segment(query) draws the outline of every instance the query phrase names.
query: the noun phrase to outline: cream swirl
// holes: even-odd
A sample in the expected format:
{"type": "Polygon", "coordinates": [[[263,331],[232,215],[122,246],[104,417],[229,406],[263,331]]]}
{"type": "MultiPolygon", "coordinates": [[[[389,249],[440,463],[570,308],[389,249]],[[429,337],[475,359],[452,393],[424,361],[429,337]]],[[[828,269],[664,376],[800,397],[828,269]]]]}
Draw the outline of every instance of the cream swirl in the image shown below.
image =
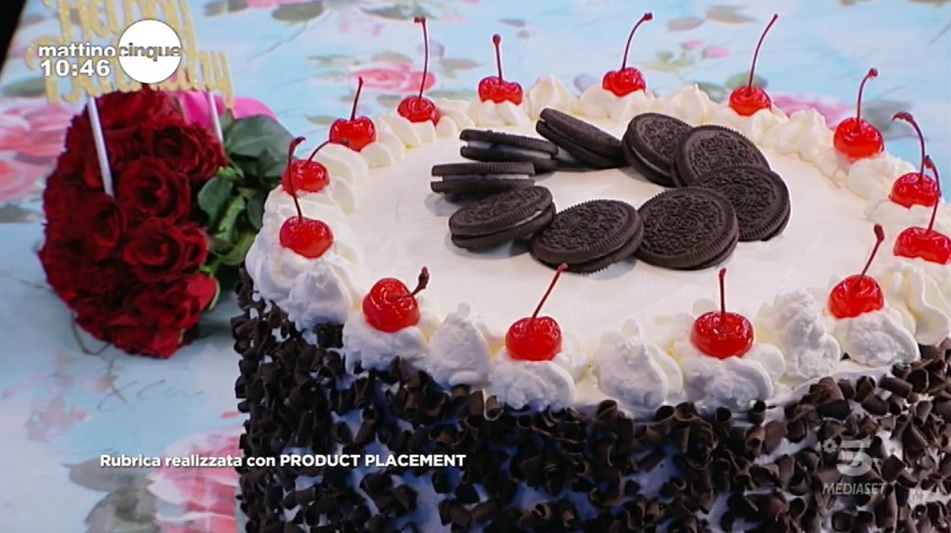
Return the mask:
{"type": "Polygon", "coordinates": [[[527,100],[529,116],[533,119],[538,119],[543,109],[550,108],[570,114],[575,112],[577,105],[577,100],[556,77],[550,75],[540,77],[527,93],[527,100]]]}
{"type": "Polygon", "coordinates": [[[487,382],[492,362],[492,354],[499,350],[503,342],[502,337],[476,316],[466,304],[461,304],[455,312],[448,314],[431,339],[428,357],[421,361],[422,366],[431,374],[436,381],[448,387],[457,385],[484,386],[487,382]]]}
{"type": "MultiPolygon", "coordinates": [[[[872,221],[880,224],[885,228],[888,235],[896,235],[903,230],[909,227],[927,227],[934,208],[917,205],[907,208],[894,202],[887,196],[882,196],[869,202],[865,211],[865,216],[872,221]]],[[[951,235],[951,209],[945,201],[939,200],[938,213],[934,226],[935,230],[946,235],[951,235]]]]}
{"type": "Polygon", "coordinates": [[[834,156],[833,141],[833,135],[826,125],[825,118],[813,109],[794,112],[785,124],[770,131],[758,140],[765,146],[771,147],[781,154],[788,155],[798,155],[802,160],[814,164],[831,152],[834,156]]]}
{"type": "Polygon", "coordinates": [[[864,199],[869,199],[887,196],[890,192],[894,181],[903,174],[916,171],[914,167],[908,162],[886,153],[883,153],[873,157],[859,160],[852,163],[845,179],[845,185],[848,190],[864,199]]]}
{"type": "Polygon", "coordinates": [[[299,331],[306,331],[321,323],[343,324],[355,310],[362,291],[355,286],[353,276],[353,264],[337,255],[333,255],[321,261],[316,261],[300,274],[291,286],[286,302],[282,306],[299,331]]]}
{"type": "Polygon", "coordinates": [[[947,266],[930,263],[920,259],[893,258],[876,265],[872,273],[882,286],[890,305],[905,313],[914,325],[915,338],[919,344],[928,346],[937,345],[951,334],[951,271],[947,266]]]}
{"type": "Polygon", "coordinates": [[[762,109],[750,116],[742,116],[727,105],[721,105],[713,108],[707,119],[708,123],[722,125],[738,131],[754,142],[760,145],[764,144],[761,140],[771,131],[786,124],[789,118],[782,111],[777,108],[762,109]]]}
{"type": "Polygon", "coordinates": [[[373,369],[380,370],[386,369],[397,356],[420,367],[419,360],[427,356],[431,339],[439,327],[439,321],[431,303],[421,295],[416,296],[420,310],[420,319],[417,325],[407,327],[392,333],[380,331],[371,326],[362,312],[351,316],[343,326],[343,342],[346,358],[347,371],[353,372],[358,364],[365,370],[373,369]]]}
{"type": "Polygon", "coordinates": [[[476,125],[483,127],[522,126],[531,124],[531,120],[527,113],[525,103],[517,105],[509,101],[498,103],[491,101],[478,101],[472,103],[468,108],[467,113],[472,119],[476,125]]]}
{"type": "Polygon", "coordinates": [[[673,116],[695,126],[706,124],[709,117],[717,106],[704,91],[700,90],[696,84],[679,90],[654,100],[652,107],[653,111],[673,116]]]}
{"type": "Polygon", "coordinates": [[[634,116],[651,111],[655,100],[654,94],[647,90],[634,91],[620,98],[613,93],[602,88],[600,84],[591,86],[582,93],[578,103],[579,111],[586,117],[596,119],[608,118],[616,122],[623,122],[631,120],[634,116]]]}
{"type": "Polygon", "coordinates": [[[777,346],[756,341],[747,353],[739,357],[715,358],[702,353],[690,340],[694,317],[716,309],[714,302],[702,298],[694,307],[694,315],[682,314],[674,318],[670,339],[667,343],[669,352],[680,365],[683,373],[687,400],[712,406],[724,406],[739,410],[749,408],[754,401],[768,399],[774,395],[775,384],[785,372],[785,359],[777,346]]]}
{"type": "Polygon", "coordinates": [[[838,342],[829,331],[829,320],[824,311],[824,307],[810,291],[799,290],[777,296],[772,304],[763,305],[756,319],[756,332],[760,340],[777,346],[785,356],[786,367],[784,378],[794,384],[832,374],[841,358],[842,351],[838,342]]]}
{"type": "Polygon", "coordinates": [[[487,391],[504,403],[516,409],[527,407],[540,410],[550,406],[554,409],[569,407],[574,400],[576,384],[571,372],[556,360],[550,361],[521,361],[512,359],[504,348],[498,355],[489,375],[487,391]]]}
{"type": "MultiPolygon", "coordinates": [[[[347,214],[330,196],[320,193],[310,193],[299,197],[298,201],[303,215],[308,218],[322,221],[330,225],[336,238],[338,232],[345,234],[345,241],[348,246],[359,241],[349,239],[353,232],[347,222],[347,214]]],[[[294,201],[294,197],[284,191],[282,187],[278,187],[270,192],[265,202],[262,227],[274,232],[279,231],[280,226],[288,219],[297,216],[297,205],[294,201]]]]}
{"type": "Polygon", "coordinates": [[[638,325],[633,321],[627,321],[620,333],[610,332],[604,334],[594,354],[594,364],[599,388],[605,393],[619,401],[624,406],[638,410],[652,410],[666,403],[671,404],[679,403],[683,396],[684,390],[683,375],[680,368],[674,360],[658,346],[643,339],[638,325]]]}
{"type": "Polygon", "coordinates": [[[832,333],[841,345],[843,352],[848,354],[853,361],[869,367],[878,367],[915,360],[919,354],[918,344],[914,336],[907,328],[900,312],[887,305],[880,310],[865,313],[853,318],[835,319],[832,333]]]}

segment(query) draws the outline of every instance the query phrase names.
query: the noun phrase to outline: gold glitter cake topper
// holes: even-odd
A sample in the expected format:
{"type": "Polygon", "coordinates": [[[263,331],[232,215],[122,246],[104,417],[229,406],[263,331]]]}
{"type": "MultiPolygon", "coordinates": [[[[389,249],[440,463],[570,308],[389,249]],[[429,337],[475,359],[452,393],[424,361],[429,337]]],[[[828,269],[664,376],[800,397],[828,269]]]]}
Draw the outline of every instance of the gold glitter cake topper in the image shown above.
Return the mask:
{"type": "Polygon", "coordinates": [[[50,103],[74,103],[115,91],[132,92],[141,89],[141,84],[131,79],[120,66],[118,54],[88,57],[89,53],[101,53],[103,46],[81,45],[106,39],[113,50],[119,47],[119,40],[127,28],[136,22],[150,19],[162,21],[175,30],[181,41],[181,62],[174,74],[164,81],[153,85],[157,90],[176,91],[194,90],[221,94],[226,108],[233,108],[234,95],[227,58],[225,53],[199,50],[187,0],[42,0],[44,6],[57,10],[61,35],[42,37],[31,42],[25,53],[25,63],[31,70],[43,70],[46,96],[50,103]],[[96,64],[97,68],[89,69],[73,67],[54,74],[37,59],[38,51],[57,58],[57,63],[63,63],[64,56],[74,64],[96,64]]]}

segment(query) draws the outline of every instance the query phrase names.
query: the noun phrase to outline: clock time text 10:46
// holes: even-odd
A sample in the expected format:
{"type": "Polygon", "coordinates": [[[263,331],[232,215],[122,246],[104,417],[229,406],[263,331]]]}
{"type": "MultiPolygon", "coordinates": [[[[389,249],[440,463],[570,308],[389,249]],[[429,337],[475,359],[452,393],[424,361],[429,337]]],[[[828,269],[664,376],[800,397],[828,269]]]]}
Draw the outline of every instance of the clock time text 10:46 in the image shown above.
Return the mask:
{"type": "Polygon", "coordinates": [[[89,77],[96,76],[106,77],[112,75],[112,64],[110,60],[106,59],[80,59],[76,63],[64,58],[46,58],[41,61],[39,65],[44,76],[47,77],[70,77],[85,76],[89,77]]]}

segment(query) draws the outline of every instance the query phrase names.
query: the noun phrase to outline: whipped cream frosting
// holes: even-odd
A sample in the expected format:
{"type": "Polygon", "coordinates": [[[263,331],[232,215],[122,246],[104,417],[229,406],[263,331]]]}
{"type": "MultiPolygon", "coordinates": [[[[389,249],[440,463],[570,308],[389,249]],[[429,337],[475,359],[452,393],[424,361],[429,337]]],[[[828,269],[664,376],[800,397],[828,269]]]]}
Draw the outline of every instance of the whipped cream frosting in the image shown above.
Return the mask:
{"type": "MultiPolygon", "coordinates": [[[[769,399],[785,387],[834,373],[844,351],[859,365],[879,368],[917,356],[917,343],[931,344],[950,333],[951,268],[889,257],[885,248],[872,273],[887,292],[887,308],[852,319],[834,320],[826,313],[823,293],[827,277],[852,275],[865,245],[842,246],[836,242],[868,242],[872,220],[882,222],[891,237],[903,228],[901,218],[877,206],[898,176],[914,169],[910,164],[887,154],[848,164],[832,149],[832,134],[819,113],[808,109],[787,116],[778,110],[763,110],[742,118],[692,85],[660,98],[645,90],[618,97],[596,85],[575,99],[558,79],[547,75],[526,91],[522,104],[436,100],[440,122],[412,123],[394,113],[375,118],[379,138],[358,153],[339,145],[327,145],[315,158],[327,167],[332,184],[323,191],[300,197],[304,215],[326,221],[336,235],[332,248],[320,259],[309,260],[281,247],[278,237],[280,223],[297,213],[291,197],[278,187],[265,203],[264,224],[245,261],[260,296],[282,307],[301,329],[323,322],[343,323],[347,361],[368,368],[385,366],[396,356],[407,358],[445,384],[480,385],[514,407],[568,406],[593,390],[598,398],[614,398],[633,411],[688,399],[740,408],[757,399],[769,399]],[[513,321],[524,314],[526,288],[541,285],[550,274],[523,255],[473,255],[444,244],[447,204],[428,192],[429,166],[458,159],[458,132],[469,127],[496,128],[531,135],[534,118],[547,106],[575,114],[619,136],[631,117],[647,111],[668,114],[695,125],[719,124],[738,130],[762,148],[773,166],[786,180],[793,198],[793,218],[785,234],[767,243],[742,243],[730,261],[731,278],[745,280],[730,292],[730,300],[755,311],[756,344],[743,358],[714,359],[698,352],[688,339],[694,315],[684,314],[686,304],[715,287],[714,275],[665,271],[638,264],[636,277],[614,281],[566,276],[545,310],[561,322],[567,338],[585,333],[549,362],[514,361],[505,351],[500,328],[491,327],[475,313],[492,311],[513,321]],[[434,272],[419,325],[389,335],[368,326],[359,305],[374,278],[414,279],[422,260],[434,272]],[[433,297],[457,310],[444,315],[430,302],[433,297]],[[629,302],[649,302],[645,317],[629,302]],[[829,233],[834,242],[814,238],[829,233]],[[631,318],[650,325],[641,330],[631,318]],[[600,310],[609,303],[616,312],[600,310]]],[[[582,183],[556,175],[546,180],[560,208],[591,197],[619,198],[638,204],[661,190],[655,186],[611,170],[590,173],[582,183]]]]}

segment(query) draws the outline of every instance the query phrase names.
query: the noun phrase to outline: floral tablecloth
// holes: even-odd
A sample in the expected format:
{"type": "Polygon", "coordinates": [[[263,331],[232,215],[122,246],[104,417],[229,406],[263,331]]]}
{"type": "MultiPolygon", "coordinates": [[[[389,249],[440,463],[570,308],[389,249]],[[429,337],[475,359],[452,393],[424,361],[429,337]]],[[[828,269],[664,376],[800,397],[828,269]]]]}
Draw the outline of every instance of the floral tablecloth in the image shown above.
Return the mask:
{"type": "MultiPolygon", "coordinates": [[[[662,93],[693,82],[720,99],[745,79],[753,45],[773,11],[782,16],[767,40],[758,70],[777,106],[788,112],[807,107],[817,108],[832,125],[853,112],[857,83],[870,66],[882,73],[868,88],[864,114],[884,132],[889,150],[917,162],[917,143],[909,128],[888,122],[894,111],[909,110],[919,119],[937,166],[945,171],[945,191],[951,191],[951,32],[951,0],[750,0],[742,1],[520,0],[214,0],[189,3],[202,48],[227,52],[237,95],[264,101],[293,133],[319,138],[333,119],[347,114],[356,77],[363,76],[367,85],[360,113],[372,115],[394,106],[403,96],[415,92],[421,79],[421,41],[414,15],[429,16],[433,58],[430,97],[472,98],[478,80],[494,70],[490,34],[503,34],[506,77],[528,84],[541,74],[554,73],[579,92],[617,66],[629,27],[646,10],[654,10],[655,22],[642,28],[633,46],[632,61],[643,70],[652,90],[662,93]]],[[[29,1],[0,80],[0,307],[3,337],[0,366],[0,532],[234,532],[235,471],[226,469],[99,468],[99,455],[187,456],[194,453],[216,456],[235,454],[241,421],[233,397],[237,358],[231,351],[227,320],[236,308],[228,301],[213,316],[211,333],[166,362],[130,357],[96,345],[71,330],[68,313],[47,288],[34,251],[42,235],[41,195],[44,179],[61,148],[62,134],[76,106],[46,105],[38,73],[25,68],[25,45],[41,36],[59,34],[59,22],[40,0],[29,1]]]]}

